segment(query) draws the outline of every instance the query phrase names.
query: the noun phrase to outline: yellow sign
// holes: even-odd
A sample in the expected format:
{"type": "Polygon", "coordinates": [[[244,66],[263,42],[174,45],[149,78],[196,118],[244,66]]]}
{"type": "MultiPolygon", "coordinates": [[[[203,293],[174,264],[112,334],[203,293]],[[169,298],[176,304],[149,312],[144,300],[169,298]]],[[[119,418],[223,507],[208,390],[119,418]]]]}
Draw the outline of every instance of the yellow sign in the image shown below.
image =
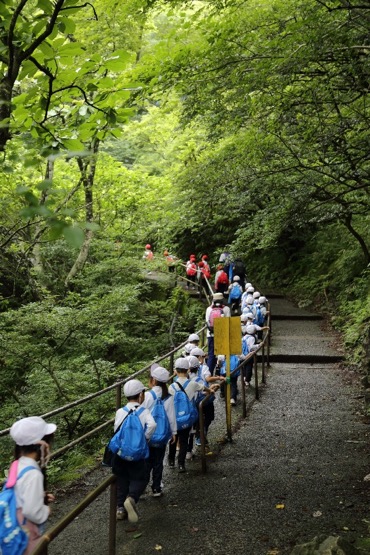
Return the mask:
{"type": "Polygon", "coordinates": [[[214,353],[217,355],[221,354],[227,356],[233,354],[238,355],[242,353],[241,336],[241,322],[239,317],[221,317],[219,318],[215,318],[214,323],[214,353]]]}
{"type": "Polygon", "coordinates": [[[241,322],[240,317],[232,317],[227,319],[231,320],[230,321],[229,335],[230,347],[230,354],[236,355],[240,355],[242,352],[242,341],[241,326],[241,322]]]}
{"type": "Polygon", "coordinates": [[[214,353],[217,355],[221,355],[230,356],[229,334],[230,320],[232,318],[226,317],[220,317],[214,319],[214,353]]]}

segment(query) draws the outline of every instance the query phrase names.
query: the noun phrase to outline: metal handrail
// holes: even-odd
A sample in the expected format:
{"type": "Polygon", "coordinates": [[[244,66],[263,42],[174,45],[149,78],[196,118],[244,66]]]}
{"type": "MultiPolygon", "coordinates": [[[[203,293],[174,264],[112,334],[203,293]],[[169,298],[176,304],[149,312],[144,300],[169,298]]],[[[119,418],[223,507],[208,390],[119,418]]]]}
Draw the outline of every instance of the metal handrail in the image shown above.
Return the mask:
{"type": "MultiPolygon", "coordinates": [[[[152,364],[160,362],[170,357],[187,344],[187,340],[182,343],[164,355],[156,359],[152,362],[128,377],[121,380],[96,392],[74,401],[68,404],[41,415],[42,418],[49,418],[91,400],[123,385],[131,379],[135,378],[151,368],[152,364]]],[[[10,428],[0,430],[0,437],[9,434],[10,428]]],[[[206,325],[196,332],[199,334],[206,329],[206,325]]]]}
{"type": "Polygon", "coordinates": [[[116,549],[116,476],[112,474],[104,480],[68,513],[58,521],[55,525],[48,529],[46,533],[42,535],[34,550],[32,551],[32,555],[47,555],[49,543],[59,535],[62,531],[102,493],[109,487],[111,487],[109,521],[109,555],[115,555],[116,549]]]}

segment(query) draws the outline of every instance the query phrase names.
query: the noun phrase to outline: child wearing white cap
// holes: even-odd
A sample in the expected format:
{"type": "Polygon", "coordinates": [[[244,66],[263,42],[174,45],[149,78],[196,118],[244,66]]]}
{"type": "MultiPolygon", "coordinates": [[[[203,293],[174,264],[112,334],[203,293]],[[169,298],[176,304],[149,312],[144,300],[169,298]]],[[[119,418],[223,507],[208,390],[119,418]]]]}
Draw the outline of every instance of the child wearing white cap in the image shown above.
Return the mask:
{"type": "MultiPolygon", "coordinates": [[[[178,358],[174,364],[175,370],[178,376],[178,380],[169,386],[169,392],[171,395],[175,395],[177,391],[183,388],[190,402],[194,401],[199,391],[208,391],[208,388],[205,388],[203,383],[200,383],[194,380],[189,380],[187,375],[190,368],[189,360],[186,358],[178,358]]],[[[178,466],[180,472],[186,472],[185,463],[188,446],[189,435],[193,426],[190,426],[182,429],[178,428],[177,437],[179,441],[178,466]]],[[[168,459],[170,467],[174,467],[175,463],[176,447],[176,443],[171,443],[169,447],[169,455],[168,459]]]]}
{"type": "MultiPolygon", "coordinates": [[[[175,413],[173,396],[169,395],[167,385],[170,378],[170,374],[168,370],[160,366],[151,369],[150,386],[151,390],[146,392],[142,406],[152,411],[157,398],[162,399],[164,407],[172,434],[172,444],[176,441],[177,426],[175,413]]],[[[148,474],[152,473],[152,487],[153,497],[160,497],[162,494],[162,488],[163,462],[165,455],[167,444],[155,446],[149,445],[148,474]]]]}
{"type": "Polygon", "coordinates": [[[54,502],[54,496],[44,492],[44,477],[41,470],[47,464],[50,454],[49,445],[56,428],[56,424],[49,424],[40,417],[34,416],[19,420],[13,424],[10,430],[10,435],[16,444],[15,453],[16,460],[12,464],[9,471],[7,484],[10,488],[15,483],[14,489],[16,497],[17,513],[17,518],[20,525],[26,520],[25,526],[28,536],[28,544],[25,551],[21,551],[23,555],[31,553],[37,544],[43,531],[43,526],[50,514],[50,507],[44,502],[54,502]]]}
{"type": "MultiPolygon", "coordinates": [[[[135,461],[124,460],[117,455],[113,457],[112,470],[117,477],[117,509],[116,516],[117,520],[123,520],[127,517],[129,522],[136,523],[139,517],[136,508],[138,502],[148,483],[147,459],[143,459],[135,461]]],[[[122,424],[130,411],[136,411],[144,399],[145,386],[138,379],[132,379],[125,383],[124,388],[124,394],[128,401],[127,405],[116,412],[114,427],[115,433],[122,424]]],[[[156,428],[156,424],[149,410],[145,408],[138,416],[143,427],[146,439],[149,441],[156,428]]]]}

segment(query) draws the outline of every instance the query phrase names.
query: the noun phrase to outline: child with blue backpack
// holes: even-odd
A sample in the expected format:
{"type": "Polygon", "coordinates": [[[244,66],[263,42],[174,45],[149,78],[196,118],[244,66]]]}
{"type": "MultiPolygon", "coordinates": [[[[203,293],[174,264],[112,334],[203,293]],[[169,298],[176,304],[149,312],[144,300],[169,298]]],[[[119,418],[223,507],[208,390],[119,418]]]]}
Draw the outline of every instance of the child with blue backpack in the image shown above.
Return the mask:
{"type": "MultiPolygon", "coordinates": [[[[219,384],[223,382],[225,378],[220,376],[212,376],[208,366],[205,362],[205,353],[201,348],[197,347],[191,351],[191,356],[197,358],[199,362],[199,366],[197,370],[197,375],[196,379],[201,383],[203,382],[206,387],[215,391],[219,388],[219,384]],[[214,385],[217,387],[212,387],[214,385]]],[[[215,399],[213,395],[211,395],[203,406],[204,424],[204,432],[206,439],[210,425],[215,417],[214,401],[215,399]]],[[[195,440],[197,446],[201,445],[200,433],[198,428],[195,440]]],[[[198,397],[198,403],[205,397],[205,393],[200,393],[198,397]]],[[[206,440],[206,444],[208,444],[207,439],[206,440]]]]}
{"type": "Polygon", "coordinates": [[[56,425],[47,423],[40,417],[32,416],[20,420],[14,423],[10,430],[10,435],[16,444],[15,451],[15,460],[10,467],[7,481],[1,496],[1,509],[5,511],[0,523],[0,552],[27,555],[33,551],[42,536],[44,524],[50,515],[50,508],[47,503],[54,501],[54,496],[44,492],[44,477],[42,471],[46,466],[50,456],[50,442],[56,429],[56,425]],[[7,510],[8,506],[10,510],[8,514],[7,510]],[[7,496],[7,500],[2,497],[7,496]]]}
{"type": "MultiPolygon", "coordinates": [[[[240,370],[235,371],[238,366],[240,362],[239,357],[235,355],[230,355],[230,378],[231,396],[230,403],[232,406],[236,406],[238,393],[237,382],[238,378],[240,375],[240,370]]],[[[223,355],[218,355],[217,360],[216,370],[216,374],[223,380],[221,384],[221,397],[224,398],[225,396],[226,369],[226,357],[223,355]]]]}
{"type": "Polygon", "coordinates": [[[240,284],[240,278],[237,274],[233,277],[233,281],[228,290],[228,303],[230,306],[231,312],[238,313],[241,301],[243,290],[240,284]]]}
{"type": "MultiPolygon", "coordinates": [[[[174,396],[174,402],[177,425],[177,438],[179,443],[178,462],[178,468],[180,473],[186,472],[185,463],[189,437],[193,425],[198,418],[198,412],[195,404],[195,400],[198,393],[204,389],[204,385],[188,378],[188,374],[190,366],[188,358],[178,358],[174,364],[175,371],[177,375],[177,379],[169,388],[169,393],[174,396]]],[[[176,442],[169,444],[169,455],[168,460],[170,468],[175,466],[176,442]]]]}
{"type": "Polygon", "coordinates": [[[146,392],[142,406],[150,410],[153,417],[157,424],[157,427],[149,442],[149,448],[148,471],[150,480],[150,473],[152,473],[152,487],[153,497],[160,497],[162,494],[162,487],[163,463],[168,442],[172,437],[172,443],[176,442],[177,427],[174,406],[174,398],[168,392],[167,383],[170,378],[170,373],[163,367],[158,366],[151,369],[150,387],[150,391],[146,392]]]}
{"type": "Polygon", "coordinates": [[[124,394],[128,400],[127,404],[116,412],[114,427],[115,434],[109,444],[111,451],[115,454],[112,465],[112,471],[117,477],[117,506],[116,517],[118,521],[128,518],[129,522],[136,523],[139,519],[136,506],[148,483],[147,459],[149,458],[149,450],[148,443],[157,426],[149,410],[140,406],[144,399],[145,386],[138,379],[132,379],[124,384],[124,394]]]}
{"type": "MultiPolygon", "coordinates": [[[[256,325],[247,325],[242,328],[243,337],[242,338],[242,354],[240,358],[241,361],[245,359],[248,355],[258,347],[256,344],[256,325]]],[[[243,377],[246,387],[250,387],[251,377],[252,379],[254,361],[254,357],[251,357],[244,365],[242,369],[243,377]]]]}

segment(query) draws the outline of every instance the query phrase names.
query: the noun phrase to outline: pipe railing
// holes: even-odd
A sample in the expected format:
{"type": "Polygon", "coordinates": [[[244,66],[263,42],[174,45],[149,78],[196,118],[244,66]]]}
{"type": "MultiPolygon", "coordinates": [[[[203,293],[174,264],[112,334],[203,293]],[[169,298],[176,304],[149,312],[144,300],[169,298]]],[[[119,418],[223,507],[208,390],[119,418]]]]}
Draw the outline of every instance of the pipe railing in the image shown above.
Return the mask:
{"type": "Polygon", "coordinates": [[[34,555],[47,555],[48,551],[48,545],[80,514],[98,497],[110,486],[109,530],[109,546],[108,551],[109,555],[115,555],[116,551],[116,497],[117,493],[116,476],[112,474],[103,481],[81,501],[67,514],[63,517],[53,526],[48,529],[46,533],[42,535],[37,545],[31,553],[34,555]]]}

